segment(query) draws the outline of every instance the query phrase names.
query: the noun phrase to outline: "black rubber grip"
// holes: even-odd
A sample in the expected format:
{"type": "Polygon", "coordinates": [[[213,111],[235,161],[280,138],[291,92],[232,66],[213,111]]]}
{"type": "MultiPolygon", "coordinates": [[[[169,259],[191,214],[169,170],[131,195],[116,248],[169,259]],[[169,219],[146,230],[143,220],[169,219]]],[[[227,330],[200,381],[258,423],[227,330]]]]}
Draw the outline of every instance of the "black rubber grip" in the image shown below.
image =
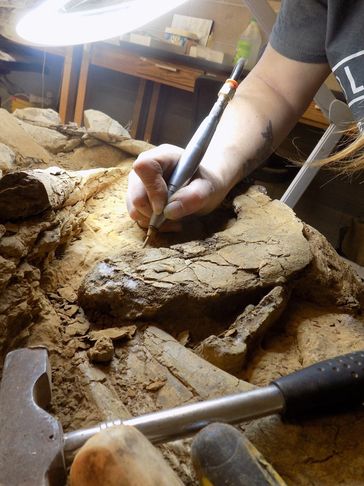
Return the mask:
{"type": "Polygon", "coordinates": [[[284,481],[247,438],[239,431],[231,425],[219,423],[212,423],[201,430],[194,438],[191,448],[191,458],[197,477],[202,485],[221,486],[285,486],[284,481]]]}
{"type": "Polygon", "coordinates": [[[330,412],[338,412],[350,410],[363,406],[364,398],[364,351],[359,351],[323,361],[271,382],[278,387],[284,396],[286,406],[282,416],[288,418],[299,418],[304,416],[321,415],[330,412]]]}

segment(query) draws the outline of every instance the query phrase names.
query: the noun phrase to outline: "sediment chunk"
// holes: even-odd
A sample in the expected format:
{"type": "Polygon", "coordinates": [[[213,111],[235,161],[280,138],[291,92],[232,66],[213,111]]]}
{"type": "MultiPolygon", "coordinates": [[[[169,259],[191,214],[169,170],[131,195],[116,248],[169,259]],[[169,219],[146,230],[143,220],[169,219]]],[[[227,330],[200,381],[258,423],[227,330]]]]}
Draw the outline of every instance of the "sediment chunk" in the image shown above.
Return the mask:
{"type": "MultiPolygon", "coordinates": [[[[297,292],[308,300],[326,305],[336,305],[358,311],[363,294],[363,285],[353,271],[337,254],[324,237],[311,228],[303,224],[287,206],[268,197],[253,187],[233,201],[237,220],[226,229],[205,240],[190,242],[165,248],[142,248],[124,252],[120,257],[101,261],[86,277],[79,291],[79,303],[94,320],[103,315],[115,318],[119,321],[155,321],[167,328],[190,330],[194,339],[200,339],[222,331],[231,325],[248,304],[258,305],[274,289],[279,286],[283,293],[297,292]]],[[[262,323],[272,323],[280,314],[275,307],[267,303],[267,308],[262,310],[262,323]]],[[[258,330],[251,328],[251,333],[244,334],[247,343],[258,330]]],[[[240,330],[249,327],[244,317],[240,330]]]]}

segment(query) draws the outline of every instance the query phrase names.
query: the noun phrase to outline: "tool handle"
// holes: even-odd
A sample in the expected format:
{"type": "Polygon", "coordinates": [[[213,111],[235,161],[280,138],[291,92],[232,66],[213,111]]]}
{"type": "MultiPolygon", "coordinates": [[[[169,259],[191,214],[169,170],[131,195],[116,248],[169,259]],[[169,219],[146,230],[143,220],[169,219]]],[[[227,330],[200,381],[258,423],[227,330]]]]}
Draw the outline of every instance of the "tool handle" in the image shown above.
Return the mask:
{"type": "Polygon", "coordinates": [[[297,418],[315,413],[319,415],[328,412],[344,411],[362,405],[364,398],[364,351],[359,351],[323,361],[278,379],[272,382],[281,392],[285,400],[286,406],[282,415],[288,418],[297,418]]]}
{"type": "MultiPolygon", "coordinates": [[[[89,440],[77,453],[72,463],[70,474],[70,483],[74,486],[164,486],[184,486],[171,467],[163,457],[160,451],[153,446],[142,433],[133,427],[121,425],[110,430],[103,431],[89,440]]],[[[51,482],[51,486],[55,486],[55,482],[51,482]]]]}
{"type": "Polygon", "coordinates": [[[212,423],[200,431],[193,440],[191,448],[191,458],[198,479],[201,485],[222,486],[230,485],[239,486],[285,486],[286,484],[280,476],[246,437],[238,430],[232,426],[222,423],[212,423]]]}
{"type": "MultiPolygon", "coordinates": [[[[217,100],[209,113],[201,123],[190,141],[184,151],[168,182],[168,202],[176,191],[185,185],[190,181],[197,170],[199,165],[215,131],[225,107],[233,96],[238,85],[238,81],[242,75],[245,62],[245,58],[240,58],[234,67],[229,79],[227,79],[220,92],[217,100]]],[[[166,219],[163,213],[159,214],[153,213],[148,227],[157,231],[166,219]]]]}
{"type": "Polygon", "coordinates": [[[238,81],[242,75],[245,62],[245,58],[240,58],[235,65],[230,77],[223,86],[228,85],[231,92],[230,96],[224,96],[220,97],[220,92],[218,99],[213,106],[209,113],[200,125],[185,149],[178,164],[174,170],[168,184],[169,196],[175,192],[185,184],[188,183],[196,171],[216,129],[222,114],[229,100],[232,97],[237,85],[231,90],[230,80],[238,81]]]}
{"type": "Polygon", "coordinates": [[[215,109],[211,111],[209,115],[204,119],[184,151],[179,162],[176,167],[170,179],[168,186],[169,193],[172,194],[175,192],[190,180],[196,171],[201,161],[203,155],[214,133],[220,118],[223,108],[222,104],[217,102],[214,106],[215,109]]]}
{"type": "MultiPolygon", "coordinates": [[[[168,183],[168,202],[175,192],[189,182],[197,170],[203,155],[214,133],[223,109],[223,104],[217,101],[207,117],[202,122],[182,154],[179,162],[174,169],[168,183]]],[[[164,213],[158,214],[153,213],[148,226],[157,229],[163,224],[166,219],[164,213]]]]}

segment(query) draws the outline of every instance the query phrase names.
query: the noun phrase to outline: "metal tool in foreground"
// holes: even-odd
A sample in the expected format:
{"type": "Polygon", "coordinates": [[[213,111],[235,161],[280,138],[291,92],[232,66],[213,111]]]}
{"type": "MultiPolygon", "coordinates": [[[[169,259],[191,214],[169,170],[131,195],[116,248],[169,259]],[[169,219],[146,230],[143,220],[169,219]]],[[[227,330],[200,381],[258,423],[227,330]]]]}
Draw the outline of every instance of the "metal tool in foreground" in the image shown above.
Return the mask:
{"type": "Polygon", "coordinates": [[[192,435],[213,421],[234,424],[274,414],[280,414],[284,417],[293,416],[297,418],[318,412],[322,414],[332,410],[346,410],[353,407],[362,407],[364,399],[364,350],[321,362],[276,380],[268,386],[246,392],[148,414],[126,420],[118,420],[102,423],[97,426],[63,434],[61,424],[44,409],[51,401],[51,381],[47,350],[42,348],[12,350],[6,357],[0,391],[0,484],[15,486],[22,484],[29,486],[51,486],[64,484],[65,472],[65,453],[78,449],[92,436],[102,430],[122,424],[137,427],[152,443],[161,443],[192,435]]]}
{"type": "MultiPolygon", "coordinates": [[[[210,142],[225,108],[234,95],[238,86],[238,82],[244,69],[245,59],[240,58],[236,64],[229,78],[225,82],[218,94],[218,98],[207,117],[201,123],[185,149],[168,182],[168,202],[175,192],[189,182],[195,173],[210,142]]],[[[162,211],[161,215],[153,214],[150,221],[147,236],[142,247],[145,247],[152,235],[157,231],[166,219],[162,211]]]]}

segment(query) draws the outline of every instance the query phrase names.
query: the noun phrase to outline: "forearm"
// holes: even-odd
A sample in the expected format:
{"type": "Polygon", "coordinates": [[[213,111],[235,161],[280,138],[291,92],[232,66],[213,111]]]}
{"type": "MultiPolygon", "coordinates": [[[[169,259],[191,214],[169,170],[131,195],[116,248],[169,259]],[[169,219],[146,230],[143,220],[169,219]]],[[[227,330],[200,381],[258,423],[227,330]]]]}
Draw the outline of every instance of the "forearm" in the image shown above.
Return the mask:
{"type": "Polygon", "coordinates": [[[253,89],[245,85],[236,95],[226,110],[207,151],[201,165],[216,175],[230,188],[250,173],[268,157],[287,135],[296,122],[297,117],[288,109],[282,109],[282,101],[277,100],[274,96],[260,98],[259,86],[255,85],[253,89]]]}
{"type": "MultiPolygon", "coordinates": [[[[285,85],[286,80],[275,79],[275,71],[269,67],[272,63],[272,56],[277,57],[276,53],[270,48],[268,56],[268,70],[263,59],[262,68],[258,65],[240,85],[235,96],[226,109],[208,149],[202,162],[202,167],[213,173],[228,190],[267,159],[272,152],[280,145],[294,126],[319,87],[327,75],[327,70],[325,66],[307,66],[307,71],[312,74],[313,81],[306,75],[308,83],[304,83],[305,79],[301,80],[301,86],[294,79],[285,85]]],[[[296,63],[294,70],[305,70],[306,66],[296,63]]]]}
{"type": "Polygon", "coordinates": [[[166,182],[181,153],[178,147],[163,146],[144,153],[135,162],[129,180],[127,204],[130,216],[142,226],[148,226],[150,215],[164,208],[164,214],[168,220],[177,220],[193,213],[207,213],[217,207],[232,187],[253,170],[269,156],[288,134],[328,74],[328,66],[324,64],[306,64],[285,58],[268,45],[262,58],[250,74],[240,85],[234,98],[227,107],[197,172],[191,182],[177,191],[167,205],[167,187],[166,182]]]}

